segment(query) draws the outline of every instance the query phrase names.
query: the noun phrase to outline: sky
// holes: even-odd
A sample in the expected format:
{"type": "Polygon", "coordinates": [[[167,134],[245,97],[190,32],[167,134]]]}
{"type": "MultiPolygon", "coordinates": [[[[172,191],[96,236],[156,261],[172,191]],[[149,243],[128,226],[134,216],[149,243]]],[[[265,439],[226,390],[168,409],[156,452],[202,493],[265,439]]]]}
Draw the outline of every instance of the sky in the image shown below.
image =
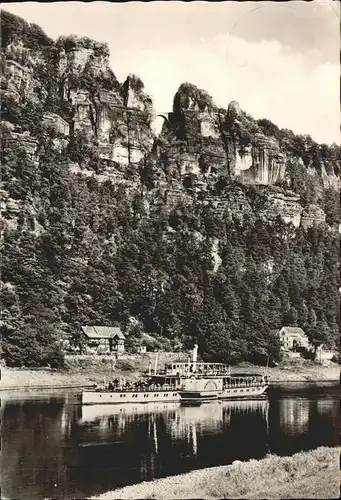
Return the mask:
{"type": "Polygon", "coordinates": [[[37,3],[33,2],[2,4],[6,10],[42,27],[48,36],[54,39],[62,35],[76,34],[108,43],[110,51],[110,66],[119,80],[123,81],[130,72],[138,75],[144,82],[146,91],[151,94],[157,112],[172,111],[173,96],[182,82],[190,82],[208,91],[218,106],[225,107],[233,100],[238,101],[243,109],[256,118],[268,118],[282,128],[288,128],[299,134],[310,134],[315,141],[323,143],[340,143],[340,3],[336,0],[316,0],[309,2],[291,0],[287,2],[179,2],[167,1],[117,3],[103,2],[70,2],[37,3]]]}

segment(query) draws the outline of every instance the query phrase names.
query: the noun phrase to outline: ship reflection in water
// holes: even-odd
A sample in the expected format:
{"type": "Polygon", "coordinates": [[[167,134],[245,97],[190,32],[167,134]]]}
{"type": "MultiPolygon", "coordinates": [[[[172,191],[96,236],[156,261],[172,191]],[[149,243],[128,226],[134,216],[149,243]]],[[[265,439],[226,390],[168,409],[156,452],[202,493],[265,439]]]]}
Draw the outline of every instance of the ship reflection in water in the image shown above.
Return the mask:
{"type": "Polygon", "coordinates": [[[304,434],[307,432],[309,425],[309,401],[302,398],[296,399],[285,399],[281,401],[279,405],[280,409],[279,408],[282,423],[285,427],[286,433],[290,435],[300,434],[304,434]]]}
{"type": "Polygon", "coordinates": [[[200,468],[228,464],[235,460],[260,459],[269,452],[284,455],[323,445],[327,446],[338,445],[339,401],[339,389],[324,388],[318,394],[310,395],[309,390],[303,390],[299,394],[283,393],[279,390],[270,391],[269,399],[249,401],[216,401],[194,406],[182,406],[178,403],[162,403],[115,405],[81,406],[76,396],[67,395],[45,396],[37,394],[30,400],[27,395],[3,395],[1,403],[2,441],[1,465],[2,493],[7,498],[82,498],[102,493],[128,484],[181,473],[200,468]]]}
{"type": "MultiPolygon", "coordinates": [[[[198,456],[198,437],[211,436],[223,433],[226,428],[234,424],[234,420],[253,415],[261,426],[265,437],[267,433],[269,403],[266,399],[251,401],[234,401],[228,402],[218,401],[192,406],[184,406],[179,403],[157,403],[134,405],[95,405],[82,407],[82,417],[78,423],[82,429],[91,429],[91,437],[98,443],[104,444],[104,440],[113,433],[118,438],[123,438],[137,422],[145,422],[148,439],[152,441],[155,454],[159,451],[158,434],[167,435],[173,443],[181,441],[190,447],[187,451],[194,456],[198,456]]],[[[88,435],[84,432],[83,438],[88,435]]],[[[105,443],[110,444],[110,440],[105,443]]]]}

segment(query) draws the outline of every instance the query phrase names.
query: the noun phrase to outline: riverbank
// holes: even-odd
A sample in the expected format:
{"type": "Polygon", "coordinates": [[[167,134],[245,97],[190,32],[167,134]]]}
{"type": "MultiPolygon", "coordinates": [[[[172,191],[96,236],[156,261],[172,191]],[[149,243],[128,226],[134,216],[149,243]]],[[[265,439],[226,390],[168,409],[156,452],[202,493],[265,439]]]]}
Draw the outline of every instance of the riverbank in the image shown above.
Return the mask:
{"type": "MultiPolygon", "coordinates": [[[[299,382],[340,381],[340,365],[331,362],[328,366],[324,366],[313,361],[301,359],[283,360],[277,367],[268,368],[268,373],[272,383],[283,382],[299,382]]],[[[254,366],[248,363],[242,363],[237,366],[231,368],[231,373],[241,371],[245,373],[258,373],[260,374],[264,372],[264,367],[254,366]]]]}
{"type": "Polygon", "coordinates": [[[161,500],[176,499],[213,499],[222,498],[245,499],[294,499],[303,498],[326,499],[340,498],[340,470],[339,466],[340,448],[332,448],[322,447],[312,451],[298,453],[290,457],[280,457],[271,455],[261,460],[251,460],[247,462],[238,462],[231,465],[204,469],[176,476],[165,478],[130,486],[109,492],[93,498],[103,500],[126,499],[157,499],[161,500]]]}
{"type": "MultiPolygon", "coordinates": [[[[68,358],[65,370],[11,368],[1,367],[1,373],[0,390],[35,388],[59,388],[84,387],[96,384],[100,384],[114,377],[124,377],[129,380],[136,380],[148,368],[149,356],[127,356],[117,361],[114,367],[110,358],[103,358],[87,360],[68,358]]],[[[283,382],[336,381],[340,380],[340,366],[333,363],[329,366],[322,366],[311,361],[301,360],[288,360],[283,362],[278,366],[269,369],[271,383],[283,382]]],[[[263,373],[265,367],[255,366],[245,362],[231,368],[231,374],[240,372],[247,373],[263,373]]]]}

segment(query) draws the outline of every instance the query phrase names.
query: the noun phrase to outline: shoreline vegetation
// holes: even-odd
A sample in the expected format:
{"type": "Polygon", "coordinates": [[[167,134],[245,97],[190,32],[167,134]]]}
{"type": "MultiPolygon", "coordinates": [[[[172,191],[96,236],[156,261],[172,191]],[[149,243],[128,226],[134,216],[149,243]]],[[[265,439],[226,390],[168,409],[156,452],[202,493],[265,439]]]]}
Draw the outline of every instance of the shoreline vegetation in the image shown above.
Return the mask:
{"type": "MultiPolygon", "coordinates": [[[[149,359],[148,355],[136,358],[128,356],[118,360],[114,367],[110,358],[84,359],[69,358],[66,362],[65,370],[15,368],[1,367],[0,390],[15,389],[79,388],[86,387],[96,384],[102,384],[114,377],[124,377],[128,380],[136,380],[148,369],[149,359]]],[[[267,369],[272,383],[289,382],[309,382],[336,381],[340,380],[340,365],[332,363],[328,366],[323,366],[311,361],[299,360],[282,361],[278,366],[267,369]]],[[[231,373],[241,372],[246,373],[260,373],[264,372],[264,367],[252,365],[248,363],[242,363],[231,367],[231,373]]]]}
{"type": "Polygon", "coordinates": [[[224,498],[243,499],[286,499],[311,498],[325,499],[340,498],[340,471],[339,466],[340,448],[321,447],[311,451],[300,452],[290,457],[281,457],[274,455],[270,455],[260,460],[250,460],[246,462],[235,461],[232,465],[214,467],[192,471],[187,473],[129,486],[99,495],[91,498],[102,500],[127,499],[193,499],[220,499],[224,498]]]}

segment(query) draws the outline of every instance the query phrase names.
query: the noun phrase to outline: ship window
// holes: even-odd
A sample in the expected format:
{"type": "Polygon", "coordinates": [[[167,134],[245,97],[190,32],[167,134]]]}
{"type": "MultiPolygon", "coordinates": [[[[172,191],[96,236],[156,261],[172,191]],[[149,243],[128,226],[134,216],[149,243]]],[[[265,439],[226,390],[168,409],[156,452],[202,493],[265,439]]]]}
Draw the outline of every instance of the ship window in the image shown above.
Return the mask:
{"type": "Polygon", "coordinates": [[[244,392],[244,389],[240,389],[240,392],[244,392]]]}
{"type": "Polygon", "coordinates": [[[246,389],[246,392],[249,392],[249,389],[246,389]]]}
{"type": "Polygon", "coordinates": [[[168,393],[166,393],[165,396],[168,396],[168,393]]]}
{"type": "Polygon", "coordinates": [[[120,397],[121,398],[124,396],[121,394],[120,397]]]}
{"type": "Polygon", "coordinates": [[[237,388],[236,390],[235,388],[233,392],[235,393],[238,392],[237,388]]]}
{"type": "Polygon", "coordinates": [[[112,395],[109,396],[112,398],[112,395]]]}

